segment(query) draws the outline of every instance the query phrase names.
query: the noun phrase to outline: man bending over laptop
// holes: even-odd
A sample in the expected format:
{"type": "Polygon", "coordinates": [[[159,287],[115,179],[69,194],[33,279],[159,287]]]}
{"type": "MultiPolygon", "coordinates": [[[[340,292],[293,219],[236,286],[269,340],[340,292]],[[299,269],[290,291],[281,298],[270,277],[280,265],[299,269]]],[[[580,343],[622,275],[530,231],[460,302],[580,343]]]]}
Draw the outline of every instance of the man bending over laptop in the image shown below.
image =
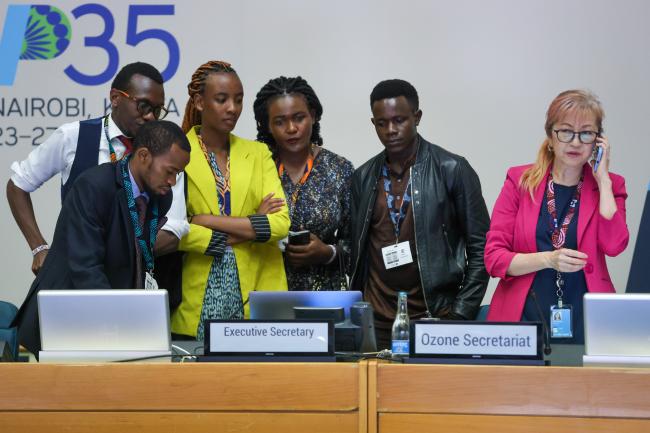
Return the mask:
{"type": "Polygon", "coordinates": [[[18,328],[19,342],[36,355],[41,348],[36,296],[39,290],[157,288],[154,276],[153,245],[158,231],[164,223],[172,201],[171,187],[175,185],[178,174],[183,171],[190,158],[190,145],[181,129],[170,121],[151,121],[142,126],[136,136],[132,154],[116,163],[106,163],[87,170],[74,183],[64,202],[56,226],[51,249],[14,321],[18,328]]]}

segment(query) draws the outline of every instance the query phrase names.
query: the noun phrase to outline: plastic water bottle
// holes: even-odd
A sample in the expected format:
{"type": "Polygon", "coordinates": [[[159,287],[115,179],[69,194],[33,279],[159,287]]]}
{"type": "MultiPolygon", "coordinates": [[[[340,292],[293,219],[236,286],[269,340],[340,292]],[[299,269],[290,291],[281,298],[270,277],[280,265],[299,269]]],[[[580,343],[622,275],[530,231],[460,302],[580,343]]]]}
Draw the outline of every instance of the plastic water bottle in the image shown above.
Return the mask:
{"type": "Polygon", "coordinates": [[[407,292],[399,292],[398,297],[398,302],[395,320],[392,327],[392,352],[393,356],[405,357],[409,355],[409,318],[407,308],[407,292]]]}

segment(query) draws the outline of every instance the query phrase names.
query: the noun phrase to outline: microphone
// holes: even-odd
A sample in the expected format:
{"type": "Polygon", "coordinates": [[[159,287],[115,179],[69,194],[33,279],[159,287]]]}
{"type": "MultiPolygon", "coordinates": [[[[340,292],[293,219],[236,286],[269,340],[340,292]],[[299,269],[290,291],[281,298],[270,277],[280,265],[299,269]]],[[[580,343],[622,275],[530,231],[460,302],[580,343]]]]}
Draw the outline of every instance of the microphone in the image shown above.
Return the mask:
{"type": "Polygon", "coordinates": [[[376,352],[377,350],[374,323],[374,318],[373,309],[370,303],[360,301],[355,303],[351,306],[350,311],[351,321],[362,329],[357,344],[357,351],[363,353],[376,352]]]}
{"type": "Polygon", "coordinates": [[[535,293],[531,289],[530,294],[532,297],[538,313],[542,323],[543,331],[544,335],[543,336],[543,343],[544,349],[543,347],[544,354],[548,356],[552,353],[552,350],[550,342],[550,331],[543,314],[535,293]]]}

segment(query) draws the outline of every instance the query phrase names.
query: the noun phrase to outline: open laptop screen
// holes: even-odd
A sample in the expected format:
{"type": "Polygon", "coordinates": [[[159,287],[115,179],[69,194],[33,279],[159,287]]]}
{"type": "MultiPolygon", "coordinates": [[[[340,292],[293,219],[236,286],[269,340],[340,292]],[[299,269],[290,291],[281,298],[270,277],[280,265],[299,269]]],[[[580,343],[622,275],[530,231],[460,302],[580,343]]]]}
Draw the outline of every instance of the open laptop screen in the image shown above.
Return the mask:
{"type": "Polygon", "coordinates": [[[350,318],[350,308],[355,302],[362,301],[362,296],[361,291],[254,291],[249,294],[250,310],[250,319],[262,320],[295,319],[293,307],[343,307],[345,311],[345,317],[350,318]]]}
{"type": "Polygon", "coordinates": [[[167,351],[171,348],[169,318],[168,295],[166,290],[43,290],[38,293],[38,303],[42,350],[47,351],[131,350],[142,351],[167,351]]]}
{"type": "Polygon", "coordinates": [[[650,294],[587,293],[584,297],[585,355],[596,356],[650,356],[650,294]]]}

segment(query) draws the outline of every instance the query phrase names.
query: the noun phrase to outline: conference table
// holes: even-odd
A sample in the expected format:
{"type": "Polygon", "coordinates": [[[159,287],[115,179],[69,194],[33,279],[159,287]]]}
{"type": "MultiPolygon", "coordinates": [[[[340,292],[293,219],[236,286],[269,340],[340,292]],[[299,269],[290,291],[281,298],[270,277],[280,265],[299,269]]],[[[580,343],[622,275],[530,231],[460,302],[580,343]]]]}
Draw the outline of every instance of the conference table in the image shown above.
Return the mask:
{"type": "Polygon", "coordinates": [[[17,363],[0,365],[0,432],[121,432],[299,432],[365,432],[367,416],[367,362],[353,363],[119,363],[88,365],[17,363]]]}
{"type": "Polygon", "coordinates": [[[70,364],[0,363],[0,432],[161,432],[357,432],[361,433],[434,432],[650,432],[650,370],[592,367],[509,366],[410,364],[390,363],[373,359],[354,362],[318,363],[297,362],[293,363],[144,363],[70,364]]]}
{"type": "Polygon", "coordinates": [[[375,362],[368,363],[368,394],[377,397],[369,400],[369,416],[368,431],[385,433],[412,432],[504,433],[515,432],[573,433],[580,432],[650,432],[650,370],[588,367],[433,365],[398,365],[375,362]]]}

